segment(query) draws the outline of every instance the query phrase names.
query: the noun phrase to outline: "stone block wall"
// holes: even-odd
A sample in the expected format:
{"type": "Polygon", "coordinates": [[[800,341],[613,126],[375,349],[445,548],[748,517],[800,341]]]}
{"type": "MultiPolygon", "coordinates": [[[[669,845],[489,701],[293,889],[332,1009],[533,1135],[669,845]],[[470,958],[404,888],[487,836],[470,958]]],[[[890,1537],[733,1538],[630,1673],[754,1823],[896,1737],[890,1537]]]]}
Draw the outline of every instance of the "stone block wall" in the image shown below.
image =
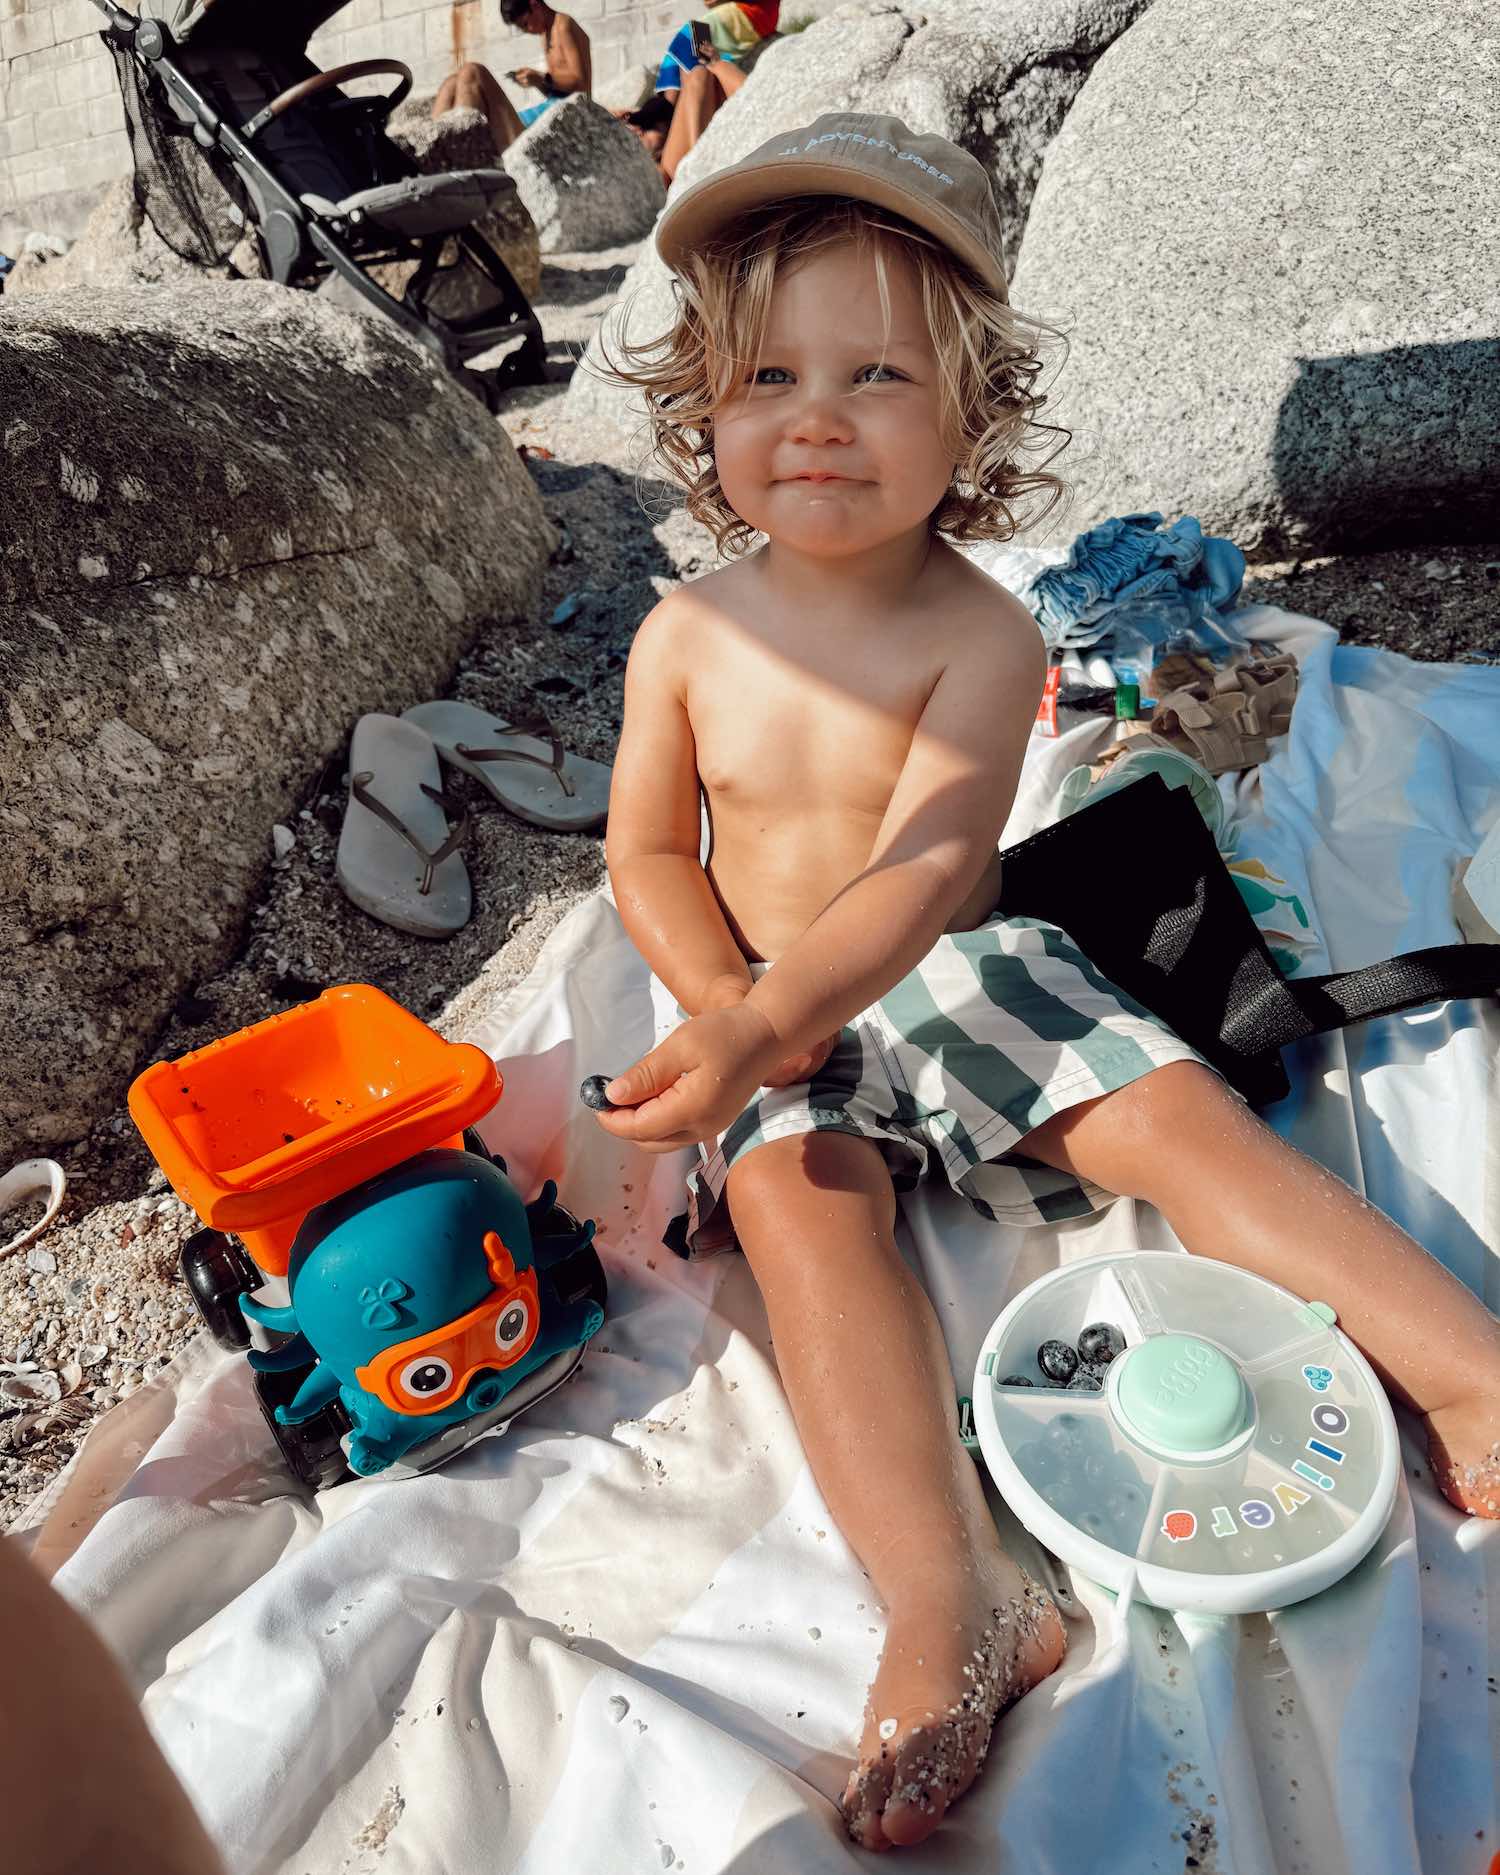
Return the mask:
{"type": "MultiPolygon", "coordinates": [[[[0,0],[0,250],[15,255],[31,230],[76,237],[105,184],[130,170],[130,154],[113,62],[98,36],[105,17],[90,0],[0,0]]],[[[499,72],[523,64],[541,65],[539,40],[510,31],[500,19],[498,0],[457,0],[452,4],[432,4],[430,0],[352,0],[310,44],[310,55],[322,67],[383,54],[411,65],[419,88],[432,88],[463,59],[478,59],[499,72]]],[[[580,21],[591,38],[595,83],[603,83],[630,64],[655,60],[675,26],[697,10],[695,0],[570,0],[562,7],[580,21]]]]}

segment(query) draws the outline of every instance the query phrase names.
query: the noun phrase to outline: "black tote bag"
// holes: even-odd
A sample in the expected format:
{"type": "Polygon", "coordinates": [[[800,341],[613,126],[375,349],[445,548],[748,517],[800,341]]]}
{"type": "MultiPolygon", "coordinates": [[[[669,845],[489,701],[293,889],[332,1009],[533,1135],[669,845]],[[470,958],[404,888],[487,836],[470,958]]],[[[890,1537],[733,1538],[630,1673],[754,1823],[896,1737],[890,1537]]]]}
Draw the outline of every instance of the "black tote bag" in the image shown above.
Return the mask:
{"type": "Polygon", "coordinates": [[[1170,1025],[1255,1106],[1269,1105],[1290,1091],[1280,1049],[1299,1038],[1433,1001],[1491,995],[1500,991],[1500,945],[1450,945],[1418,951],[1354,971],[1290,980],[1279,971],[1188,793],[1151,774],[1091,804],[1002,853],[1001,915],[1034,917],[1059,926],[1117,988],[1170,1025]]]}

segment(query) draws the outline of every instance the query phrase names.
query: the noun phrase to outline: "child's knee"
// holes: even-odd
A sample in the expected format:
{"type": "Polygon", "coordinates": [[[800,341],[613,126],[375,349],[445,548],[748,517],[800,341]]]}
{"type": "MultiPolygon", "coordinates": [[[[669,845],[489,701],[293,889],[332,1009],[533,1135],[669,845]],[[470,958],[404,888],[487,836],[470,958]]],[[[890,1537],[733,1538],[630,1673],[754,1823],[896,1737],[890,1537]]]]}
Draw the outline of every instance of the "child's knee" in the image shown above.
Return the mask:
{"type": "Polygon", "coordinates": [[[804,1260],[822,1243],[828,1256],[834,1243],[851,1230],[889,1232],[894,1229],[895,1201],[890,1177],[878,1148],[866,1138],[828,1131],[812,1131],[763,1142],[734,1161],[723,1187],[738,1239],[758,1278],[788,1258],[804,1260]]]}
{"type": "Polygon", "coordinates": [[[1033,1155],[1119,1195],[1159,1202],[1180,1179],[1211,1175],[1215,1157],[1225,1152],[1227,1122],[1243,1120],[1243,1106],[1221,1077],[1202,1063],[1178,1060],[1155,1069],[1126,1086],[1053,1118],[1033,1155]]]}

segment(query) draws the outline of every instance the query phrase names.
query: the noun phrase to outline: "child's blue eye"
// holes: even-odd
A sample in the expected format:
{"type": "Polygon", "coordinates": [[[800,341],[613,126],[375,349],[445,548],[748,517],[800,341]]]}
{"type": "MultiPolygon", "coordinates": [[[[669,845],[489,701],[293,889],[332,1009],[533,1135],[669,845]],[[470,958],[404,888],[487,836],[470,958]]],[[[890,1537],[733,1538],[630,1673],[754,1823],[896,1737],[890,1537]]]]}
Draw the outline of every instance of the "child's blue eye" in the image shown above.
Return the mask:
{"type": "Polygon", "coordinates": [[[862,368],[862,371],[879,371],[884,372],[898,379],[902,375],[893,368],[884,364],[873,364],[862,368]]]}

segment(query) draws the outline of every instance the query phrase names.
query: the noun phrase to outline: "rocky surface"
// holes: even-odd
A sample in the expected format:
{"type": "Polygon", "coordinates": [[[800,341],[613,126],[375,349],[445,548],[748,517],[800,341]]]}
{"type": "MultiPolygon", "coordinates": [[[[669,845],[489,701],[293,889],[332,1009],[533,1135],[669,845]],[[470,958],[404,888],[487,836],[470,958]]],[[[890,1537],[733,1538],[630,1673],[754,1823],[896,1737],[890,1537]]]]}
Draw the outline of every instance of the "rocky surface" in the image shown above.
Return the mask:
{"type": "Polygon", "coordinates": [[[1048,154],[1014,281],[1017,304],[1068,327],[1075,347],[1057,402],[1058,418],[1075,429],[1076,526],[1125,511],[1189,509],[1257,557],[1494,535],[1500,525],[1500,169],[1493,133],[1496,78],[1492,15],[1481,0],[1455,0],[1411,31],[1408,11],[1389,0],[1269,1],[1247,33],[1240,15],[1209,0],[1159,0],[1100,60],[1048,154]]]}
{"type": "MultiPolygon", "coordinates": [[[[389,135],[413,158],[422,174],[436,174],[468,169],[497,169],[501,167],[486,117],[476,109],[453,109],[434,119],[431,112],[434,93],[412,98],[389,122],[389,135]]],[[[477,233],[494,247],[529,300],[539,290],[541,262],[538,228],[513,182],[509,191],[475,224],[477,233]]],[[[411,263],[400,263],[373,270],[390,292],[399,295],[416,267],[411,263]]],[[[457,318],[476,308],[458,304],[449,315],[457,318]]],[[[444,255],[444,264],[451,263],[451,253],[444,255]]]]}
{"type": "MultiPolygon", "coordinates": [[[[343,749],[357,709],[348,710],[330,741],[327,762],[303,766],[295,795],[282,809],[261,808],[253,845],[268,863],[259,897],[234,937],[230,961],[193,970],[145,1053],[151,1059],[176,1056],[341,981],[373,981],[454,1039],[501,992],[522,978],[556,920],[604,877],[601,840],[546,833],[508,817],[482,788],[450,770],[444,781],[473,815],[465,851],[474,884],[475,918],[460,935],[441,945],[405,936],[365,916],[344,899],[334,879],[334,855],[346,791],[343,749]]],[[[661,484],[642,476],[612,437],[578,429],[560,415],[567,373],[635,253],[635,249],[550,259],[537,303],[548,337],[553,383],[513,391],[500,422],[526,454],[522,495],[539,500],[557,533],[540,592],[518,621],[487,620],[461,661],[449,693],[498,711],[544,707],[572,750],[608,761],[617,735],[625,654],[635,626],[665,590],[712,564],[712,543],[661,484]],[[591,595],[564,628],[549,623],[561,600],[580,591],[591,595]]],[[[0,1263],[0,1377],[28,1382],[9,1400],[0,1384],[0,1529],[58,1472],[96,1417],[172,1357],[197,1331],[197,1320],[176,1270],[181,1244],[197,1223],[167,1189],[120,1102],[100,1098],[82,1137],[57,1153],[71,1174],[64,1211],[32,1249],[0,1263]]],[[[466,495],[467,513],[493,517],[466,495]]]]}
{"type": "Polygon", "coordinates": [[[503,153],[502,160],[537,228],[543,252],[596,250],[640,239],[650,231],[665,202],[665,187],[659,170],[639,139],[598,102],[576,95],[542,113],[503,153]]]}
{"type": "MultiPolygon", "coordinates": [[[[45,292],[85,285],[151,285],[196,274],[194,269],[163,242],[141,212],[130,177],[121,177],[106,186],[77,241],[69,245],[58,241],[48,245],[28,243],[6,285],[6,295],[45,292]]],[[[229,277],[228,268],[213,270],[221,277],[229,277]]]]}
{"type": "MultiPolygon", "coordinates": [[[[1017,252],[1045,152],[1101,52],[1143,12],[1147,0],[862,0],[849,0],[807,28],[768,45],[742,88],[714,117],[702,139],[680,165],[673,188],[685,188],[746,155],[772,137],[834,110],[889,112],[921,131],[949,136],[984,165],[995,187],[1008,266],[1017,252]]],[[[672,321],[671,275],[649,246],[641,254],[601,335],[606,343],[655,336],[672,321]]],[[[577,417],[604,418],[627,432],[636,424],[632,394],[580,371],[568,398],[577,417]]],[[[589,363],[603,362],[598,340],[590,348],[589,363]]]]}
{"type": "Polygon", "coordinates": [[[118,1098],[144,1047],[184,988],[234,954],[245,911],[271,860],[270,825],[293,811],[319,751],[332,755],[360,712],[403,708],[442,685],[480,625],[529,615],[551,539],[533,483],[479,404],[388,329],[266,284],[192,284],[24,297],[0,311],[0,515],[0,615],[4,620],[7,709],[0,726],[0,926],[8,968],[0,980],[0,1029],[8,1064],[0,1099],[0,1151],[11,1157],[76,1134],[118,1098]]]}

